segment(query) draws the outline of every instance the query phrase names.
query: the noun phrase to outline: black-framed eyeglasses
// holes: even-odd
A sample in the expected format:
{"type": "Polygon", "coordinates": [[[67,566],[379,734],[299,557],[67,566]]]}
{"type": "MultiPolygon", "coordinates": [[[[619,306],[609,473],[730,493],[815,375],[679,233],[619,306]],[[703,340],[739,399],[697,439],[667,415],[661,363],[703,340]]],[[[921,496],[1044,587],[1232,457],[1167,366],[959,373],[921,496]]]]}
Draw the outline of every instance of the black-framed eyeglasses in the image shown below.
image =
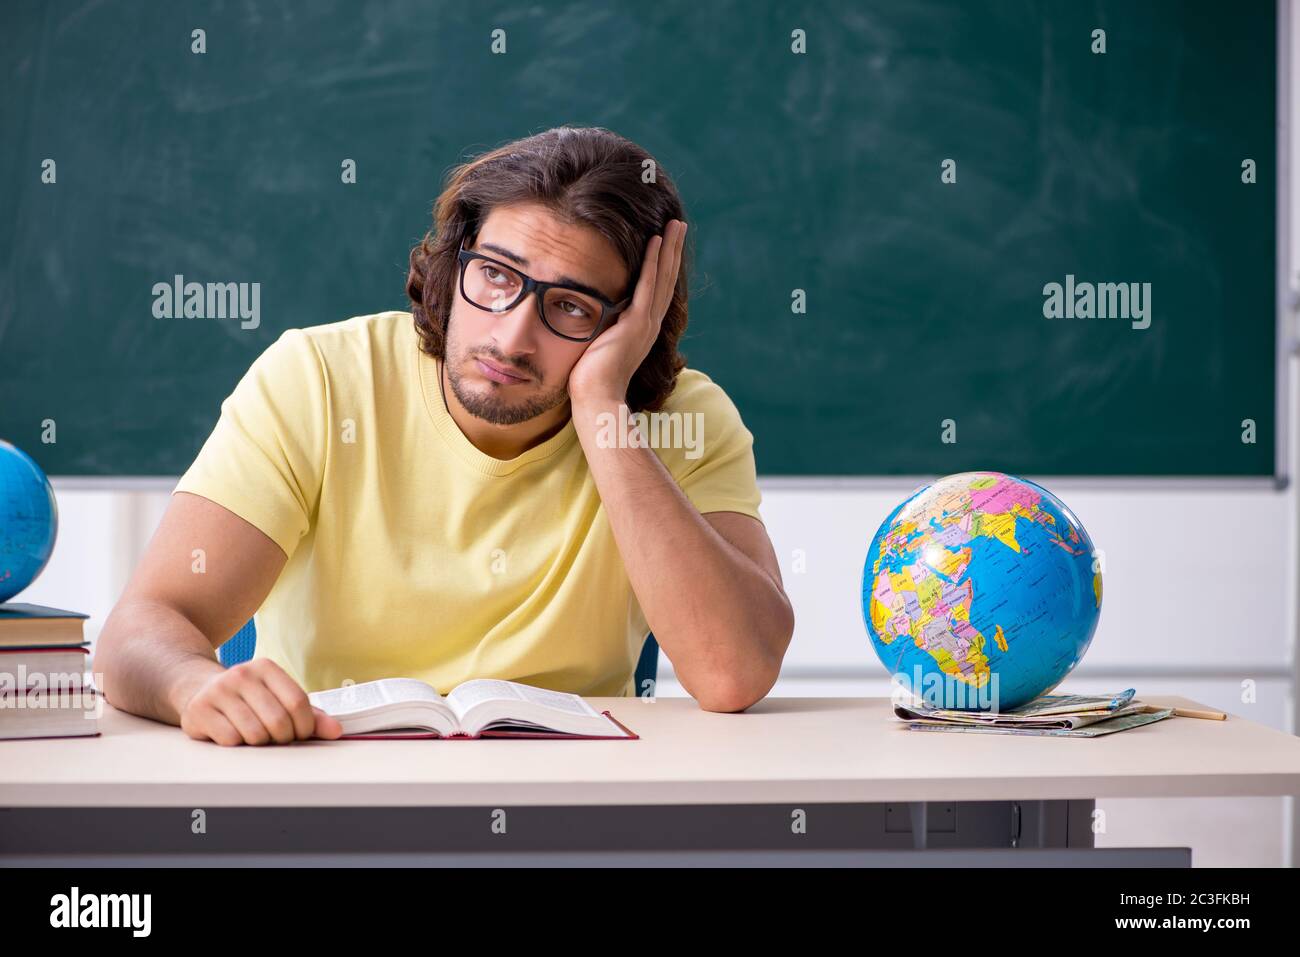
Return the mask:
{"type": "Polygon", "coordinates": [[[562,284],[542,282],[529,277],[516,268],[483,253],[465,249],[463,239],[458,254],[460,268],[460,293],[465,300],[483,310],[499,314],[509,312],[531,292],[536,293],[540,317],[550,332],[569,341],[584,342],[594,339],[612,323],[615,317],[632,303],[631,297],[613,303],[590,290],[562,284]]]}

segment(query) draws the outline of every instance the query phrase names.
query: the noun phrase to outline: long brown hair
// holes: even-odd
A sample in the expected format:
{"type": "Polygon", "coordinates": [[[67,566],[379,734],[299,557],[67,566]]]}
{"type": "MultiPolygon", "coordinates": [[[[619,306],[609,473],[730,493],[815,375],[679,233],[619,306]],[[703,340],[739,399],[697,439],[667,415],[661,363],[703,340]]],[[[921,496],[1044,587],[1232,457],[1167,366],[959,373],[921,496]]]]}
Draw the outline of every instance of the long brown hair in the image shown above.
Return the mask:
{"type": "MultiPolygon", "coordinates": [[[[422,351],[436,358],[444,358],[446,333],[459,272],[457,253],[463,240],[476,235],[492,208],[522,202],[541,203],[562,222],[592,227],[614,245],[633,282],[625,292],[630,296],[650,237],[661,233],[670,219],[685,220],[681,199],[671,179],[643,148],[605,128],[558,127],[503,145],[453,169],[433,208],[434,226],[410,253],[407,291],[422,351]]],[[[688,248],[684,249],[676,285],[656,342],[630,381],[626,401],[631,412],[658,410],[673,390],[678,373],[687,364],[677,347],[687,325],[688,248]]]]}

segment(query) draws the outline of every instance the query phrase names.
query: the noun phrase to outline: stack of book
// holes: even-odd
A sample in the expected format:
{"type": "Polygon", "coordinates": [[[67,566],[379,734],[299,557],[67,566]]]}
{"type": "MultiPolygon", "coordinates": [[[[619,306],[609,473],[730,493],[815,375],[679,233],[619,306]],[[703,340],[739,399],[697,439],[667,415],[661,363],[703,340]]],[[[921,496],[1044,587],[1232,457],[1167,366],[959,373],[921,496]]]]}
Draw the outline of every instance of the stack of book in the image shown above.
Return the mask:
{"type": "Polygon", "coordinates": [[[85,614],[30,604],[0,604],[0,739],[98,736],[98,717],[103,707],[93,683],[86,674],[90,646],[84,637],[85,614]]]}
{"type": "Polygon", "coordinates": [[[907,722],[910,730],[1088,737],[1094,737],[1130,729],[1165,719],[1175,713],[1173,708],[1155,709],[1134,698],[1135,690],[1131,688],[1114,695],[1043,695],[1016,708],[1000,712],[941,709],[930,706],[921,701],[895,702],[894,709],[896,717],[907,722]]]}

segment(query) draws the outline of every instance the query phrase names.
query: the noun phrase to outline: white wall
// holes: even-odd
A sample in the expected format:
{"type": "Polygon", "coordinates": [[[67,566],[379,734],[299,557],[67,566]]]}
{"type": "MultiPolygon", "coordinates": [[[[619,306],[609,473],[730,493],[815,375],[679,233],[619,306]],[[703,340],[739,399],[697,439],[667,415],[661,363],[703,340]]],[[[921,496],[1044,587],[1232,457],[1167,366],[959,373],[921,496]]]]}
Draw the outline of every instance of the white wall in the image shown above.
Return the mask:
{"type": "MultiPolygon", "coordinates": [[[[1228,487],[1211,490],[1168,489],[1156,484],[1096,489],[1078,481],[1046,481],[1079,517],[1106,558],[1102,618],[1088,654],[1070,681],[1088,676],[1110,687],[1129,679],[1142,690],[1142,679],[1180,678],[1221,683],[1220,702],[1258,709],[1260,720],[1290,731],[1287,702],[1279,695],[1292,671],[1292,621],[1288,600],[1294,579],[1295,485],[1282,492],[1228,487]],[[1242,703],[1240,684],[1246,678],[1260,684],[1255,705],[1242,703]]],[[[801,491],[764,484],[763,514],[782,566],[786,588],[796,609],[796,632],[781,679],[792,688],[887,687],[886,674],[871,648],[862,621],[859,593],[866,546],[879,523],[912,487],[801,491]],[[803,551],[805,571],[794,572],[793,554],[803,551]]],[[[60,533],[52,563],[20,599],[87,611],[92,617],[86,628],[93,641],[168,502],[168,492],[59,491],[60,533]]]]}

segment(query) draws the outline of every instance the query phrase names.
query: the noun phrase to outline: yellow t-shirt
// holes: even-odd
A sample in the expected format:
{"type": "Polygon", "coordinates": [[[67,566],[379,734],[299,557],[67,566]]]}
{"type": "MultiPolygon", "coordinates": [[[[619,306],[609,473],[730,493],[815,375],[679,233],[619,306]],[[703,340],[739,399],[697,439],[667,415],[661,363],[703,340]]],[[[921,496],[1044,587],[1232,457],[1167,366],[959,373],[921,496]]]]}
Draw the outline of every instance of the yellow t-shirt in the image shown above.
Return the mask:
{"type": "MultiPolygon", "coordinates": [[[[443,404],[437,361],[421,352],[409,312],[387,312],[285,332],[258,357],[224,402],[215,429],[175,488],[213,500],[255,525],[282,548],[289,560],[256,616],[256,656],[274,659],[309,692],[396,675],[420,678],[444,694],[468,678],[496,677],[584,695],[635,695],[633,672],[649,626],[634,594],[573,424],[512,460],[499,460],[479,451],[463,434],[443,404]]],[[[684,369],[663,412],[702,413],[702,443],[683,430],[678,446],[653,449],[700,512],[735,511],[761,519],[751,435],[725,391],[699,370],[684,369]]]]}

